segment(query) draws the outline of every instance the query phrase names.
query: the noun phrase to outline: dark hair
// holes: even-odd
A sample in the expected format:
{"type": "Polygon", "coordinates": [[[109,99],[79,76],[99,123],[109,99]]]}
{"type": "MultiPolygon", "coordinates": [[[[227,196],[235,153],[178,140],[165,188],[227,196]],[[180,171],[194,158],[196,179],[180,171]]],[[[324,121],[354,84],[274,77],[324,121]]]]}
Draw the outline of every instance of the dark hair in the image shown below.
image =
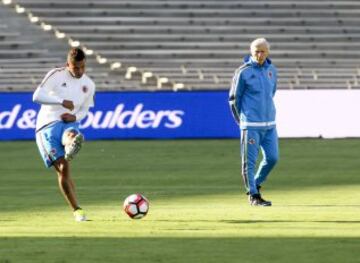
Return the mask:
{"type": "Polygon", "coordinates": [[[69,61],[76,62],[85,60],[86,58],[85,54],[83,50],[79,48],[71,48],[69,52],[67,57],[69,61]]]}

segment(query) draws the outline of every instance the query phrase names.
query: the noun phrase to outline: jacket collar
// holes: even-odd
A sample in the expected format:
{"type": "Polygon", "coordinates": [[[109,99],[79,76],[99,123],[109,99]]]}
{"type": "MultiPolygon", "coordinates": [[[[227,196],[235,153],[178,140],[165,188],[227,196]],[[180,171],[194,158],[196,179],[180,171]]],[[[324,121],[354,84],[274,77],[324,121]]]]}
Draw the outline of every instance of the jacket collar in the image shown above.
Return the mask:
{"type": "Polygon", "coordinates": [[[244,57],[244,63],[247,64],[248,64],[254,67],[264,67],[266,68],[272,63],[270,59],[268,58],[267,57],[263,65],[259,65],[250,55],[248,55],[244,57]]]}

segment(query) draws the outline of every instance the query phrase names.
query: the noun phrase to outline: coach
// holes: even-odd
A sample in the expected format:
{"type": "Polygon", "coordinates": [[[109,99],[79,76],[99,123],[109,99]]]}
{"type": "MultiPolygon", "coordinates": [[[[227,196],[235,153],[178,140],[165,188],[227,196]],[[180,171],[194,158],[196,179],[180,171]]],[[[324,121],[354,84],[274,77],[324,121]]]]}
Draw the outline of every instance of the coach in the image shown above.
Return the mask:
{"type": "Polygon", "coordinates": [[[250,46],[251,56],[246,56],[244,60],[244,64],[237,69],[234,76],[229,96],[229,101],[231,110],[236,121],[240,125],[241,139],[242,174],[246,190],[249,196],[249,201],[251,205],[260,206],[271,206],[272,203],[263,199],[260,193],[260,188],[262,184],[266,179],[278,160],[278,137],[276,127],[275,118],[276,112],[273,97],[276,91],[277,75],[277,70],[268,57],[270,48],[268,41],[263,38],[258,38],[253,41],[250,46]],[[263,158],[255,174],[256,163],[260,148],[262,153],[263,158]]]}

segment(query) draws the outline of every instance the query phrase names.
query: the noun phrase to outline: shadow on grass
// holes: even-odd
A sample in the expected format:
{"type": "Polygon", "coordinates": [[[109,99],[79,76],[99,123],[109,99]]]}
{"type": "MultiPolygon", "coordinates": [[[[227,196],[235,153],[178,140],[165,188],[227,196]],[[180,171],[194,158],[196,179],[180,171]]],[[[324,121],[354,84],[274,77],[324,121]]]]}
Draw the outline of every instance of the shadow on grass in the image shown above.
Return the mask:
{"type": "Polygon", "coordinates": [[[149,219],[146,221],[153,222],[160,222],[181,223],[216,223],[247,224],[268,223],[328,223],[349,224],[360,224],[360,220],[198,220],[194,219],[184,220],[172,220],[174,219],[165,220],[159,219],[161,220],[149,220],[149,219]]]}
{"type": "Polygon", "coordinates": [[[276,207],[351,207],[360,208],[360,205],[353,205],[339,204],[335,205],[321,204],[322,205],[318,204],[289,204],[285,205],[276,205],[276,207]]]}
{"type": "Polygon", "coordinates": [[[175,263],[182,262],[217,263],[232,262],[251,263],[255,262],[278,263],[298,262],[317,263],[345,262],[350,263],[357,262],[360,255],[358,248],[360,244],[360,240],[355,238],[221,238],[217,237],[211,238],[104,238],[91,237],[87,238],[64,237],[54,238],[30,237],[26,238],[16,237],[12,238],[0,238],[0,262],[107,262],[144,262],[148,263],[157,262],[175,263]]]}
{"type": "MultiPolygon", "coordinates": [[[[106,203],[117,203],[129,194],[135,192],[142,192],[151,200],[167,200],[188,197],[197,197],[203,195],[238,195],[242,199],[243,189],[239,168],[240,160],[238,153],[239,140],[201,140],[161,141],[138,141],[97,141],[87,142],[86,149],[72,167],[74,177],[80,202],[90,205],[106,203]]],[[[283,159],[271,175],[269,184],[265,185],[269,190],[278,192],[282,190],[303,192],[310,189],[318,190],[318,186],[337,186],[345,192],[354,191],[353,186],[359,185],[359,163],[355,157],[360,141],[354,140],[281,140],[283,159]],[[338,171],[346,171],[340,175],[338,171]]],[[[0,144],[7,150],[0,153],[0,159],[5,160],[0,167],[0,202],[2,206],[1,212],[24,211],[31,211],[38,208],[47,208],[66,207],[65,202],[59,192],[54,171],[45,169],[39,157],[35,160],[28,156],[38,156],[35,142],[10,142],[0,144]]],[[[294,205],[289,206],[333,207],[333,205],[294,205]]],[[[359,207],[352,205],[337,205],[341,207],[359,207]]],[[[322,198],[320,191],[318,198],[322,198]]]]}
{"type": "Polygon", "coordinates": [[[354,220],[356,221],[351,220],[347,221],[341,220],[221,220],[217,222],[219,222],[223,223],[240,224],[245,224],[264,223],[328,223],[347,224],[360,224],[360,220],[354,220]]]}

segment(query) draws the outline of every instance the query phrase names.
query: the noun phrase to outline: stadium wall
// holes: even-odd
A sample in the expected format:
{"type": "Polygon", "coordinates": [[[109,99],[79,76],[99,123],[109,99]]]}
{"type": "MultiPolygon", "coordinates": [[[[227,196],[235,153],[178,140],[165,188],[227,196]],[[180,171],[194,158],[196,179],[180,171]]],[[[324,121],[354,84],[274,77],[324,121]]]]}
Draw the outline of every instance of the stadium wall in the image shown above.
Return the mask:
{"type": "MultiPolygon", "coordinates": [[[[227,103],[228,93],[224,91],[196,91],[191,92],[98,92],[96,96],[96,105],[82,122],[82,127],[87,140],[108,139],[129,139],[133,138],[144,139],[207,138],[239,138],[239,131],[233,120],[227,103]]],[[[320,137],[329,138],[360,137],[360,123],[356,115],[360,110],[360,91],[354,90],[279,90],[275,98],[277,109],[278,132],[280,137],[320,137]]],[[[36,116],[40,106],[32,102],[32,93],[0,93],[0,140],[34,140],[36,116]]]]}

